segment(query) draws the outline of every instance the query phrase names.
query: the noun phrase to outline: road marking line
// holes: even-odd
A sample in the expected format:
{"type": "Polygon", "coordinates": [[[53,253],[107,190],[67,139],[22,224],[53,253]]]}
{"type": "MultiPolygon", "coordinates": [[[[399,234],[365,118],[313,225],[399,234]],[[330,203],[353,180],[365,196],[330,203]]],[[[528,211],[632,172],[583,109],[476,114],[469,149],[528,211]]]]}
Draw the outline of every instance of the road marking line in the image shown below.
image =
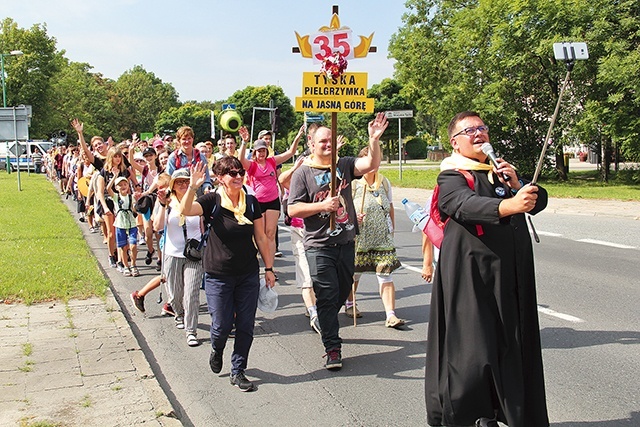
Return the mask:
{"type": "Polygon", "coordinates": [[[561,237],[564,235],[557,233],[541,231],[537,231],[538,234],[543,236],[554,237],[561,237]]]}
{"type": "Polygon", "coordinates": [[[585,322],[584,320],[567,314],[557,312],[551,309],[538,305],[538,311],[541,313],[551,316],[574,323],[581,323],[585,322]]]}
{"type": "Polygon", "coordinates": [[[612,247],[623,249],[635,249],[638,247],[620,244],[604,241],[593,239],[579,239],[578,242],[597,244],[612,247]]]}
{"type": "Polygon", "coordinates": [[[414,267],[410,265],[405,263],[401,263],[401,265],[405,268],[409,270],[417,273],[422,274],[422,269],[415,267],[414,267]]]}

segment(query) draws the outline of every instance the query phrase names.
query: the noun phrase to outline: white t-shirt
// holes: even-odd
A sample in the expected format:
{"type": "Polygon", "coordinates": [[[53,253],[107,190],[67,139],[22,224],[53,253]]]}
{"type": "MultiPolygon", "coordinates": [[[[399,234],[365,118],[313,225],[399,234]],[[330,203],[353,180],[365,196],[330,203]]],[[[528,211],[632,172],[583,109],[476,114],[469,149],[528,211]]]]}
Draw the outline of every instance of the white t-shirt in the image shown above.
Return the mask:
{"type": "MultiPolygon", "coordinates": [[[[177,209],[171,209],[169,213],[166,231],[164,250],[165,254],[175,257],[184,258],[183,252],[184,254],[185,242],[183,228],[179,223],[179,214],[177,209]]],[[[200,240],[201,236],[200,222],[201,222],[200,216],[187,216],[185,222],[187,230],[187,238],[194,238],[200,240]]]]}

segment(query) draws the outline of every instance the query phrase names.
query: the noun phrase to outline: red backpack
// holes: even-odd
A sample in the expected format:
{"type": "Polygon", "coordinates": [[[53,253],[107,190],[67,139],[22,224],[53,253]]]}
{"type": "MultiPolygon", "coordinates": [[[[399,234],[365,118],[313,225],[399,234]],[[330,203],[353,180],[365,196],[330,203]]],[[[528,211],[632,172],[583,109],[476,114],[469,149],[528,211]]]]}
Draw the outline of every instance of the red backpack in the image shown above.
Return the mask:
{"type": "MultiPolygon", "coordinates": [[[[430,207],[430,216],[424,230],[423,230],[429,239],[436,248],[440,248],[442,243],[445,227],[450,218],[448,218],[443,222],[441,218],[440,211],[438,207],[439,191],[439,185],[436,185],[432,195],[430,207]]],[[[475,191],[474,179],[469,171],[460,169],[454,169],[464,176],[470,189],[475,191]]],[[[476,230],[479,237],[484,234],[481,224],[476,224],[476,230]]]]}

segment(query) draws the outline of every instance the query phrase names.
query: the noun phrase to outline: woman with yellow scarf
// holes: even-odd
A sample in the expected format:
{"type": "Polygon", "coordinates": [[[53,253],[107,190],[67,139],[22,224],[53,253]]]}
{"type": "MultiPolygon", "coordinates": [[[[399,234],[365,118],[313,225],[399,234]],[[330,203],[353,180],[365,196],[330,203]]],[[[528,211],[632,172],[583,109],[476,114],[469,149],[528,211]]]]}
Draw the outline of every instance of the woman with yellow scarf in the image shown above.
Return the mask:
{"type": "Polygon", "coordinates": [[[260,286],[259,276],[258,250],[265,264],[265,279],[267,288],[275,287],[275,276],[273,270],[273,254],[270,248],[259,203],[255,196],[247,194],[243,186],[245,172],[240,161],[236,157],[228,156],[216,161],[213,172],[219,183],[218,189],[193,200],[196,190],[205,182],[207,165],[201,162],[191,167],[190,186],[181,203],[181,210],[184,215],[201,215],[210,228],[203,256],[205,275],[205,291],[211,319],[211,334],[212,352],[209,360],[212,371],[216,374],[220,373],[223,363],[223,352],[230,332],[235,322],[236,333],[231,361],[230,383],[244,391],[253,391],[255,386],[244,374],[250,349],[253,339],[255,317],[260,286]]]}

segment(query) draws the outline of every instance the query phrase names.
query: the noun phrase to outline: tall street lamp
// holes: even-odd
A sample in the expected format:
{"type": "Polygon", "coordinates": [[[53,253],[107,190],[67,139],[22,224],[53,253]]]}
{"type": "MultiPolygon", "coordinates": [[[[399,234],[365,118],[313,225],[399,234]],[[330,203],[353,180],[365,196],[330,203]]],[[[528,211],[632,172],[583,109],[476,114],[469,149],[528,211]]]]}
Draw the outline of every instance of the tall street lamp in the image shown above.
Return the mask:
{"type": "Polygon", "coordinates": [[[14,50],[8,53],[4,53],[0,54],[0,58],[1,78],[2,82],[3,102],[3,106],[5,109],[7,105],[6,100],[6,86],[4,66],[4,58],[8,56],[19,56],[23,55],[23,52],[19,50],[14,50]]]}
{"type": "MultiPolygon", "coordinates": [[[[4,58],[10,56],[19,56],[23,55],[23,52],[19,50],[14,50],[7,53],[0,53],[0,75],[2,87],[3,101],[3,107],[5,108],[7,107],[6,96],[6,86],[4,64],[4,58]]],[[[6,165],[7,173],[10,173],[11,169],[10,164],[10,158],[8,145],[7,141],[6,160],[6,165]]],[[[19,167],[19,160],[18,162],[18,169],[19,167]]]]}

